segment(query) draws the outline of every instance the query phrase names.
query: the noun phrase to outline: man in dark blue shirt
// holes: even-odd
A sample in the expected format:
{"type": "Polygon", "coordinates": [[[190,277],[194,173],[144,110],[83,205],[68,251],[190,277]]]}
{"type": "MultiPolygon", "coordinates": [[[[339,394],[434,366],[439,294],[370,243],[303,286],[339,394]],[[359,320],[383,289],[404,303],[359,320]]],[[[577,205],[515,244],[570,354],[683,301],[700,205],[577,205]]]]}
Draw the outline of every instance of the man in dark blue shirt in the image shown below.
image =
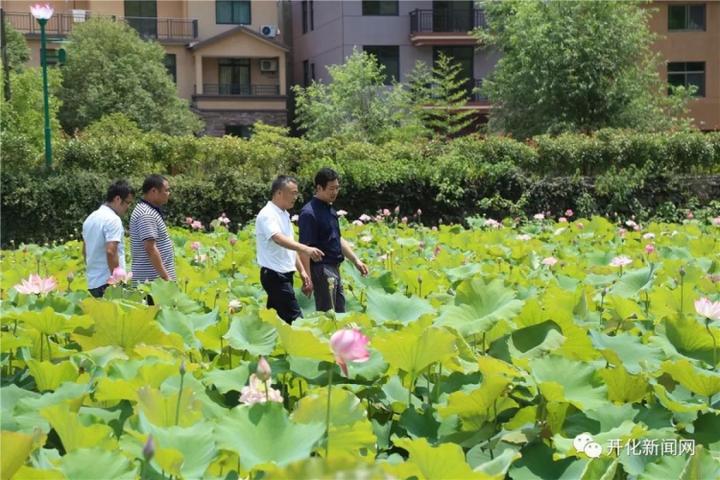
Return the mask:
{"type": "Polygon", "coordinates": [[[346,258],[351,261],[364,277],[368,274],[368,268],[355,254],[349,244],[341,236],[337,212],[332,206],[338,195],[340,187],[338,174],[333,169],[323,168],[315,175],[315,195],[302,209],[299,216],[299,242],[320,249],[324,255],[320,261],[313,261],[306,255],[300,252],[300,258],[305,270],[311,273],[311,282],[302,287],[305,294],[313,292],[317,311],[326,311],[333,309],[339,313],[345,312],[345,298],[339,270],[341,262],[346,258]]]}

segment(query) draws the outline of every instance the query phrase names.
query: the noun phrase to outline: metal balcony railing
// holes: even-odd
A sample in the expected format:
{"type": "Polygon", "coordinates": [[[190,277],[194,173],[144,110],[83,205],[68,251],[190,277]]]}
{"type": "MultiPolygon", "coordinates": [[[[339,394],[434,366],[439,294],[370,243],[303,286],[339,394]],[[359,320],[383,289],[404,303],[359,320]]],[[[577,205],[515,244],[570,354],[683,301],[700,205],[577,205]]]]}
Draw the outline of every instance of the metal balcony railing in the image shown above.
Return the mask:
{"type": "MultiPolygon", "coordinates": [[[[198,20],[175,18],[147,17],[131,17],[100,15],[95,15],[88,11],[82,13],[56,13],[51,17],[46,25],[46,34],[53,36],[64,36],[70,33],[75,26],[91,18],[107,18],[112,20],[125,22],[138,31],[141,37],[149,39],[172,41],[191,41],[198,38],[198,20]]],[[[6,12],[4,16],[11,26],[22,33],[34,35],[40,33],[39,24],[30,13],[6,12]]]]}
{"type": "Polygon", "coordinates": [[[203,95],[218,95],[241,96],[253,97],[260,96],[280,96],[280,85],[260,84],[209,84],[203,83],[203,95]]]}
{"type": "Polygon", "coordinates": [[[465,33],[479,27],[484,27],[486,24],[484,10],[480,9],[464,10],[426,10],[416,9],[410,13],[410,20],[411,24],[410,29],[411,34],[426,33],[465,33]]]}

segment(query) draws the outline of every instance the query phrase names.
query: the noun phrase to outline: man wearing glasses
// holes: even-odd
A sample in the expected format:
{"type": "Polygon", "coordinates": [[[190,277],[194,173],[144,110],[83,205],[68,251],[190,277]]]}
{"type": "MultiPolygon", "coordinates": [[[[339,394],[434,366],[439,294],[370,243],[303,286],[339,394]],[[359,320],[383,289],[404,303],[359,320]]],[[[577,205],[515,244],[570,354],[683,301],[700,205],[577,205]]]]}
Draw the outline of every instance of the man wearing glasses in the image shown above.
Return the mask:
{"type": "Polygon", "coordinates": [[[280,175],[271,184],[271,199],[261,210],[257,216],[255,226],[257,261],[260,267],[260,277],[261,283],[268,296],[267,308],[275,309],[279,317],[291,324],[295,319],[303,316],[293,289],[293,278],[295,271],[298,271],[303,282],[303,291],[309,292],[312,288],[310,278],[295,252],[299,252],[319,261],[323,254],[319,249],[307,246],[295,241],[289,213],[286,211],[293,207],[299,195],[297,180],[290,176],[280,175]]]}
{"type": "Polygon", "coordinates": [[[338,173],[329,168],[323,168],[315,175],[315,196],[303,207],[299,216],[299,239],[301,243],[320,249],[324,255],[319,260],[300,253],[302,263],[306,271],[310,271],[312,284],[302,290],[308,295],[313,290],[317,311],[333,310],[339,313],[345,312],[345,298],[339,268],[342,261],[347,257],[364,277],[368,274],[368,268],[354,253],[349,243],[341,237],[338,215],[333,206],[340,189],[338,173]]]}
{"type": "Polygon", "coordinates": [[[87,217],[83,224],[82,234],[83,240],[83,254],[86,265],[88,288],[93,297],[102,297],[108,285],[108,281],[117,267],[125,271],[124,242],[124,230],[121,218],[126,214],[134,198],[134,191],[125,180],[119,180],[112,184],[107,191],[105,201],[101,206],[87,217]]]}

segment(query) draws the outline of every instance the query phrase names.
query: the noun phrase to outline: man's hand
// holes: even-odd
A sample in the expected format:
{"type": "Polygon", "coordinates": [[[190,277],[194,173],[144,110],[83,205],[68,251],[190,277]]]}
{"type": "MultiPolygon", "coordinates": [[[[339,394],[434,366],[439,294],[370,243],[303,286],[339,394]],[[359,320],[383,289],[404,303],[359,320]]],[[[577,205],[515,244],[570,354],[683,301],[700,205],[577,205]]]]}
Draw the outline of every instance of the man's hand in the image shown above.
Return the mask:
{"type": "Polygon", "coordinates": [[[306,246],[303,250],[302,252],[311,258],[313,261],[318,262],[321,260],[324,255],[324,253],[320,250],[316,248],[312,247],[306,246]]]}
{"type": "Polygon", "coordinates": [[[360,260],[356,258],[354,262],[353,262],[355,266],[361,274],[363,276],[367,276],[368,274],[368,269],[366,265],[360,260]]]}
{"type": "Polygon", "coordinates": [[[310,276],[305,272],[301,272],[301,278],[303,282],[302,289],[303,294],[305,294],[308,298],[312,295],[313,289],[313,285],[310,276]]]}

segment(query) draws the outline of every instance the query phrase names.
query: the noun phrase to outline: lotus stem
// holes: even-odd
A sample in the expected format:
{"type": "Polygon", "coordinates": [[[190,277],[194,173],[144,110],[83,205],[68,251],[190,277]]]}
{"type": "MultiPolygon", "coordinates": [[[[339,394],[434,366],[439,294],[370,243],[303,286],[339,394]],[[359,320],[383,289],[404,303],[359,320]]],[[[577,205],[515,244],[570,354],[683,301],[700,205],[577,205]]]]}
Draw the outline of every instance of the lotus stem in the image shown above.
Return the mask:
{"type": "Polygon", "coordinates": [[[326,413],[326,433],[327,439],[326,438],[325,456],[327,462],[329,455],[329,451],[330,439],[329,435],[331,412],[331,399],[332,385],[334,365],[332,365],[328,370],[328,393],[326,413]]]}

